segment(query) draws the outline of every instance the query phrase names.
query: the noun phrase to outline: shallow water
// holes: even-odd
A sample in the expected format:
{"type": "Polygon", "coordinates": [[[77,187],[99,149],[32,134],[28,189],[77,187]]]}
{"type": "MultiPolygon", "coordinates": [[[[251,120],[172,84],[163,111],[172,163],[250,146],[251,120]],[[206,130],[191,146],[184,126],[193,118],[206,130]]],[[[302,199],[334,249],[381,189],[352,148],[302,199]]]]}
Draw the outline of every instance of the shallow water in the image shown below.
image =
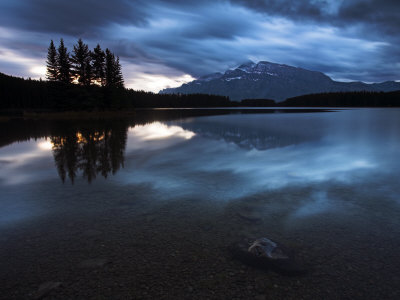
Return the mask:
{"type": "Polygon", "coordinates": [[[317,299],[395,299],[399,297],[400,193],[400,109],[351,109],[331,111],[317,111],[233,110],[141,112],[133,119],[79,121],[16,121],[0,124],[0,218],[0,278],[4,299],[27,299],[36,297],[40,284],[50,281],[63,283],[48,293],[49,299],[152,299],[156,297],[168,299],[253,299],[317,299]],[[236,242],[265,236],[290,247],[310,272],[300,277],[287,277],[270,270],[259,270],[232,259],[228,246],[236,242]]]}

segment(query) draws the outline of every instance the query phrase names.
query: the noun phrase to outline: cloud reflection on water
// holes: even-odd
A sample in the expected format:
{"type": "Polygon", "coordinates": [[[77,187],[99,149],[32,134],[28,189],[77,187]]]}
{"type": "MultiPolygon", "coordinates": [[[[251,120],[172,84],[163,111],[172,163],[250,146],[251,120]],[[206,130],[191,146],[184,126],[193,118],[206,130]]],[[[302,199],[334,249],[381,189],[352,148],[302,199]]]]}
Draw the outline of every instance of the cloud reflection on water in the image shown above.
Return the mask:
{"type": "Polygon", "coordinates": [[[246,150],[235,144],[201,137],[197,137],[189,143],[180,143],[178,147],[173,145],[161,152],[155,151],[146,153],[147,158],[145,161],[141,160],[144,154],[139,150],[128,153],[130,163],[120,176],[122,181],[129,183],[149,182],[158,189],[167,192],[171,195],[209,196],[221,200],[235,199],[270,189],[281,189],[287,186],[315,184],[319,182],[334,181],[350,184],[358,177],[353,177],[353,173],[366,172],[378,167],[378,163],[373,158],[362,152],[343,146],[327,145],[323,143],[309,143],[264,150],[246,150]],[[217,175],[224,171],[223,178],[217,175]],[[216,190],[215,185],[220,187],[216,190]]]}
{"type": "Polygon", "coordinates": [[[196,134],[191,131],[185,130],[181,127],[175,125],[169,126],[165,124],[158,122],[154,122],[149,124],[143,125],[138,125],[134,127],[129,129],[129,133],[131,134],[131,137],[135,137],[142,140],[146,141],[150,140],[167,139],[175,137],[186,139],[191,139],[196,134]]]}
{"type": "Polygon", "coordinates": [[[138,136],[129,136],[127,156],[128,165],[118,179],[127,184],[149,182],[157,189],[171,195],[188,195],[214,198],[220,200],[235,199],[270,189],[280,189],[294,185],[307,185],[330,181],[337,181],[348,185],[360,179],[360,174],[367,174],[373,170],[379,170],[380,164],[379,157],[371,150],[370,137],[368,136],[354,143],[352,137],[337,133],[331,120],[322,114],[298,115],[289,116],[256,115],[252,116],[223,116],[202,118],[180,123],[179,132],[187,131],[194,132],[192,139],[185,142],[175,138],[166,139],[154,147],[139,143],[138,136]],[[218,176],[222,171],[225,176],[218,176]]]}
{"type": "MultiPolygon", "coordinates": [[[[49,151],[48,146],[49,141],[45,138],[22,143],[16,143],[0,149],[0,156],[2,161],[7,163],[1,163],[0,181],[4,184],[11,185],[16,185],[43,180],[43,177],[52,176],[54,172],[47,172],[50,170],[46,168],[49,164],[51,151],[49,151]],[[40,160],[41,164],[41,169],[37,165],[40,160]],[[45,145],[47,149],[43,149],[45,145]]],[[[51,168],[50,171],[54,171],[51,168]]]]}

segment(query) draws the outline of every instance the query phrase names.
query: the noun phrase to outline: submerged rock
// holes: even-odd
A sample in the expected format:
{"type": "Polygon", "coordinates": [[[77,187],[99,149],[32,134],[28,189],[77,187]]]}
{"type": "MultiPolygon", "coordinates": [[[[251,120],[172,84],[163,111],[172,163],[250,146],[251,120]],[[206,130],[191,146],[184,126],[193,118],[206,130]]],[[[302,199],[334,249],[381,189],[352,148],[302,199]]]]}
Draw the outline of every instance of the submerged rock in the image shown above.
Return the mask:
{"type": "Polygon", "coordinates": [[[253,244],[248,248],[248,252],[249,252],[258,257],[264,257],[270,259],[276,260],[277,259],[289,259],[289,257],[282,248],[278,247],[277,243],[276,243],[271,240],[267,238],[260,238],[253,242],[253,244]]]}
{"type": "Polygon", "coordinates": [[[231,247],[231,251],[234,258],[252,267],[267,270],[271,270],[284,275],[300,275],[306,273],[306,270],[302,264],[295,259],[294,251],[268,238],[263,237],[252,241],[246,240],[231,247]]]}

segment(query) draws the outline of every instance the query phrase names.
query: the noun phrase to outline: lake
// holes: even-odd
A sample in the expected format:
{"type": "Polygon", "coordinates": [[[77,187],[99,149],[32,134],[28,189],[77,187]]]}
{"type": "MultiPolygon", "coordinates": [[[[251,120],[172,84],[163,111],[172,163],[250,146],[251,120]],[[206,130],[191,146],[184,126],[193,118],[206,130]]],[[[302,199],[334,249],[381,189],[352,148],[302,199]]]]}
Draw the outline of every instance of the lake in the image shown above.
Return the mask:
{"type": "Polygon", "coordinates": [[[400,109],[366,109],[262,109],[144,110],[129,118],[80,120],[12,120],[0,123],[0,299],[337,299],[399,299],[400,267],[400,109]],[[232,256],[232,244],[266,236],[290,248],[306,271],[303,275],[288,276],[277,271],[251,267],[232,256]]]}

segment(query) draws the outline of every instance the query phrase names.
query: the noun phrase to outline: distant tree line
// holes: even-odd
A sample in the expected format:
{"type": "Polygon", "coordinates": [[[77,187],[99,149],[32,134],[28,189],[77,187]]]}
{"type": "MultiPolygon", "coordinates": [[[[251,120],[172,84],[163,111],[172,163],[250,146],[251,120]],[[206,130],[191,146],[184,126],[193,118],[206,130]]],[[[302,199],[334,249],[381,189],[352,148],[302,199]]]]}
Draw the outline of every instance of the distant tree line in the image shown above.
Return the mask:
{"type": "Polygon", "coordinates": [[[388,92],[376,92],[360,91],[358,92],[340,92],[322,93],[305,95],[289,98],[283,102],[275,104],[278,106],[297,107],[400,107],[400,91],[388,92]]]}
{"type": "Polygon", "coordinates": [[[271,99],[244,99],[240,101],[240,106],[247,107],[268,107],[275,106],[275,101],[271,99]]]}
{"type": "Polygon", "coordinates": [[[57,50],[52,39],[48,49],[46,66],[47,68],[46,77],[49,82],[61,82],[66,84],[73,83],[77,83],[83,86],[89,86],[95,84],[99,86],[123,88],[124,83],[119,57],[115,55],[107,48],[104,52],[99,44],[92,51],[80,38],[73,48],[71,56],[64,42],[62,38],[57,50]]]}
{"type": "Polygon", "coordinates": [[[104,87],[93,84],[86,86],[79,84],[67,84],[57,81],[47,81],[26,79],[10,76],[0,73],[0,110],[12,112],[31,111],[77,111],[81,110],[88,111],[127,110],[132,110],[136,108],[157,107],[220,107],[237,106],[238,103],[230,101],[228,97],[202,94],[189,95],[175,94],[155,94],[151,92],[139,91],[122,88],[104,87]]]}
{"type": "Polygon", "coordinates": [[[136,108],[172,107],[247,107],[251,106],[264,107],[284,106],[289,107],[304,106],[313,107],[389,107],[400,106],[400,91],[390,92],[351,92],[314,94],[295,97],[276,103],[270,99],[245,99],[240,102],[230,101],[228,97],[202,94],[155,94],[151,92],[137,91],[130,89],[101,86],[94,84],[87,86],[80,84],[67,84],[56,81],[46,81],[26,79],[10,76],[0,73],[0,111],[22,111],[26,110],[41,111],[76,111],[80,110],[91,111],[120,110],[132,110],[136,108]]]}

